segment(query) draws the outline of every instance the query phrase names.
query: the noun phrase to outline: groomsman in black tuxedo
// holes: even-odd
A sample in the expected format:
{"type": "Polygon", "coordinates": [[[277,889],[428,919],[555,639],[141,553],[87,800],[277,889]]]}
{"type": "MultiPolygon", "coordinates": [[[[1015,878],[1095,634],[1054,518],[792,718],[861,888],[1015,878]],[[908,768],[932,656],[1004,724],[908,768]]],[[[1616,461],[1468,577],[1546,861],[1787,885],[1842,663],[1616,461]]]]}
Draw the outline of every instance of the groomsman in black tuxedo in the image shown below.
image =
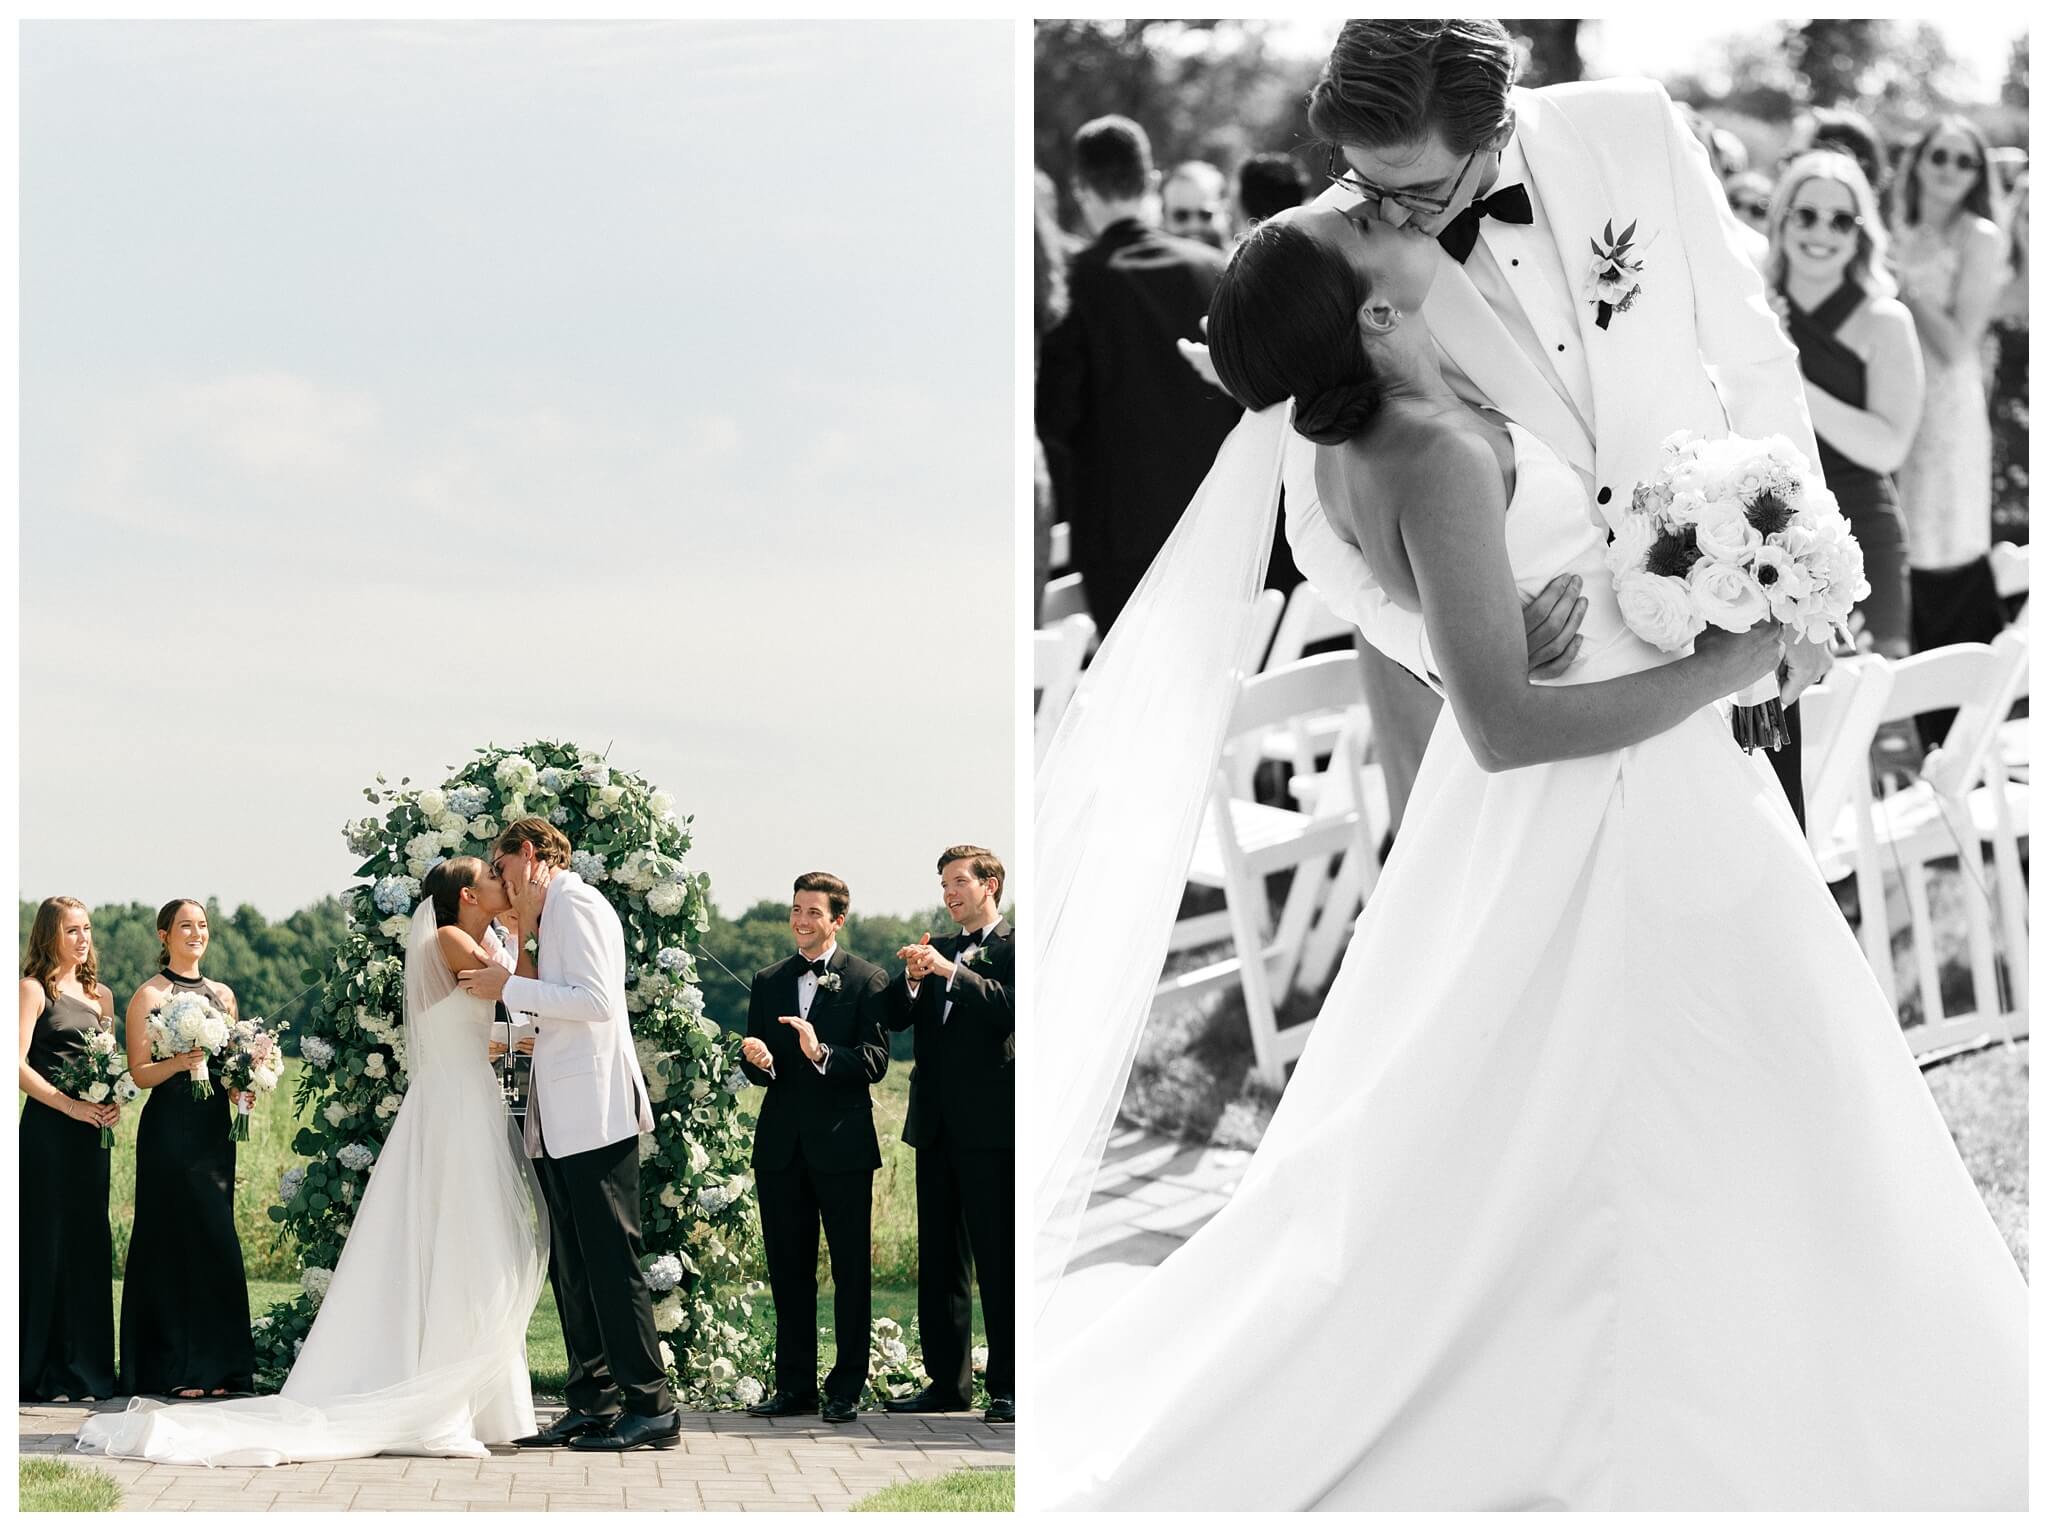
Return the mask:
{"type": "Polygon", "coordinates": [[[1013,929],[998,914],[1005,873],[993,852],[963,844],[947,849],[938,860],[944,900],[961,933],[900,948],[906,970],[887,987],[889,1029],[914,1029],[914,1065],[903,1137],[917,1152],[920,1326],[927,1385],[910,1398],[885,1403],[892,1412],[942,1412],[968,1408],[972,1399],[970,1265],[978,1279],[988,1342],[989,1422],[1014,1422],[1015,1313],[1014,1170],[1015,951],[1013,929]]]}
{"type": "Polygon", "coordinates": [[[798,954],[759,972],[752,982],[742,1066],[749,1079],[765,1088],[752,1155],[776,1325],[775,1391],[748,1412],[767,1417],[820,1411],[826,1423],[854,1421],[870,1352],[872,1178],[882,1163],[868,1088],[885,1075],[890,1057],[884,1032],[886,973],[836,945],[851,900],[846,883],[831,874],[811,871],[796,879],[789,917],[798,954]],[[816,1267],[820,1226],[827,1244],[834,1295],[835,1358],[819,1401],[816,1267]]]}

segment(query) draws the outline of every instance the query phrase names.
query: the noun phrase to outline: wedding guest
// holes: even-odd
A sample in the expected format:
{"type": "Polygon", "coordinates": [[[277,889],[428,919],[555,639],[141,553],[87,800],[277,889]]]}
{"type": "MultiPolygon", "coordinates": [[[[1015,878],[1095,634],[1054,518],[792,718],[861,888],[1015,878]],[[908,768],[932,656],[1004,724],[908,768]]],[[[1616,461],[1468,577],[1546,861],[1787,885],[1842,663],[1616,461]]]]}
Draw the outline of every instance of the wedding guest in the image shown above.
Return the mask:
{"type": "MultiPolygon", "coordinates": [[[[1057,224],[1042,195],[1034,201],[1033,273],[1034,323],[1033,348],[1033,375],[1036,380],[1044,336],[1065,312],[1067,301],[1064,258],[1057,224]]],[[[1034,432],[1033,451],[1034,531],[1033,564],[1034,571],[1033,624],[1042,615],[1044,590],[1051,573],[1053,527],[1060,514],[1043,445],[1034,432]]]]}
{"type": "Polygon", "coordinates": [[[1730,177],[1724,189],[1731,210],[1743,225],[1761,235],[1768,235],[1771,187],[1770,179],[1758,171],[1744,171],[1730,177]]]}
{"type": "Polygon", "coordinates": [[[1997,353],[1991,369],[1990,404],[1992,427],[1992,511],[1994,540],[2024,544],[2029,541],[2029,485],[2028,468],[2030,363],[2029,354],[2029,179],[2021,174],[2008,204],[2007,227],[2010,243],[2009,276],[2002,289],[1990,326],[1997,353]]]}
{"type": "Polygon", "coordinates": [[[230,1098],[217,1082],[203,1100],[192,1090],[196,1070],[212,1071],[210,1056],[198,1049],[153,1061],[146,1027],[151,1011],[180,993],[197,995],[231,1018],[238,1014],[232,989],[203,977],[200,968],[211,938],[206,908],[196,900],[174,899],[157,914],[161,969],[137,990],[126,1010],[126,1044],[132,1079],[149,1092],[137,1134],[134,1222],[127,1254],[121,1312],[120,1391],[130,1394],[174,1394],[185,1398],[246,1392],[253,1386],[254,1357],[243,1258],[234,1222],[235,1145],[230,1137],[230,1098]]]}
{"type": "Polygon", "coordinates": [[[1240,234],[1275,213],[1303,202],[1308,194],[1307,178],[1296,160],[1289,154],[1265,153],[1251,156],[1239,166],[1236,178],[1235,214],[1240,234]]]}
{"type": "Polygon", "coordinates": [[[771,1293],[775,1309],[775,1391],[748,1411],[767,1418],[819,1410],[827,1423],[852,1422],[867,1375],[871,1316],[871,1220],[873,1175],[882,1164],[868,1087],[884,1078],[890,1060],[884,1028],[884,970],[838,947],[850,902],[848,886],[833,874],[812,871],[795,879],[789,919],[797,953],[754,975],[741,1065],[749,1079],[765,1088],[752,1156],[771,1293]],[[834,1363],[824,1380],[821,1410],[818,1381],[817,1270],[820,1227],[827,1245],[834,1296],[834,1363]]]}
{"type": "Polygon", "coordinates": [[[1224,265],[1221,254],[1200,243],[1161,233],[1144,222],[1146,203],[1157,181],[1148,137],[1137,123],[1114,115],[1087,122],[1076,134],[1074,192],[1093,242],[1070,263],[1068,312],[1045,336],[1036,393],[1036,418],[1060,511],[1070,528],[1073,558],[1098,630],[1106,633],[1176,524],[1241,411],[1183,361],[1176,344],[1200,339],[1200,324],[1224,265]]]}
{"type": "Polygon", "coordinates": [[[1856,608],[1867,648],[1894,660],[1912,650],[1905,530],[1891,473],[1904,461],[1919,422],[1924,383],[1915,327],[1885,266],[1887,242],[1872,189],[1853,157],[1820,149],[1801,155],[1788,165],[1771,195],[1770,250],[1765,275],[1799,356],[1824,479],[1839,501],[1861,546],[1870,593],[1856,608]]]}
{"type": "Polygon", "coordinates": [[[89,1400],[112,1396],[116,1379],[112,1279],[112,1249],[108,1213],[111,1150],[101,1146],[101,1131],[119,1120],[119,1104],[92,1104],[63,1093],[48,1076],[85,1050],[89,1036],[113,1027],[113,995],[98,978],[89,913],[83,902],[64,896],[42,901],[32,924],[20,985],[18,1087],[27,1098],[21,1109],[18,1140],[20,1397],[23,1402],[89,1400]]]}
{"type": "Polygon", "coordinates": [[[1897,478],[1911,563],[1914,650],[1995,638],[2003,623],[1988,555],[1991,542],[1991,431],[1979,349],[2008,272],[1986,139],[1967,118],[1939,118],[1908,146],[1897,192],[1894,266],[1922,345],[1927,381],[1921,426],[1897,478]]]}
{"type": "Polygon", "coordinates": [[[955,845],[940,855],[938,866],[944,902],[961,933],[902,947],[903,972],[887,986],[887,1028],[914,1031],[914,1065],[903,1137],[916,1151],[919,1319],[927,1384],[916,1395],[884,1405],[892,1412],[944,1412],[967,1408],[972,1400],[970,1266],[978,1283],[988,1343],[988,1422],[1015,1421],[1015,1135],[1014,1066],[1016,994],[1014,930],[998,913],[1006,872],[994,853],[974,845],[955,845]]]}
{"type": "Polygon", "coordinates": [[[1203,160],[1187,160],[1174,167],[1160,186],[1165,226],[1170,233],[1198,240],[1221,252],[1230,246],[1230,234],[1226,205],[1226,181],[1221,169],[1203,160]]]}

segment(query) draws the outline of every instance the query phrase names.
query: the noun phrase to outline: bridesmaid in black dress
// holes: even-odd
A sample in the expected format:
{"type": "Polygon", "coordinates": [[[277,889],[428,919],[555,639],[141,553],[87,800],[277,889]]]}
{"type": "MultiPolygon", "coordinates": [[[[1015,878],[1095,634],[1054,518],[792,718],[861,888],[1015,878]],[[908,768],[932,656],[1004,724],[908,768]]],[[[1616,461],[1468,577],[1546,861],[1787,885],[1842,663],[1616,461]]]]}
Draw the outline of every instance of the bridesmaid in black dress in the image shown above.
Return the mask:
{"type": "Polygon", "coordinates": [[[160,1061],[150,1060],[146,1024],[150,1012],[180,989],[201,994],[232,1018],[236,1012],[233,991],[200,975],[199,966],[210,939],[205,908],[194,900],[173,900],[157,916],[164,968],[140,987],[127,1009],[127,1044],[132,1076],[150,1092],[138,1130],[134,1225],[128,1251],[121,1315],[121,1388],[124,1393],[192,1397],[247,1392],[253,1388],[254,1355],[243,1261],[233,1215],[235,1148],[230,1136],[230,1098],[217,1082],[207,1099],[194,1098],[189,1075],[207,1055],[197,1050],[160,1061]]]}
{"type": "Polygon", "coordinates": [[[1787,166],[1770,201],[1771,242],[1766,271],[1799,357],[1825,479],[1862,547],[1871,594],[1857,606],[1866,647],[1895,661],[1911,653],[1910,583],[1904,522],[1891,474],[1904,460],[1913,442],[1925,393],[1922,361],[1914,325],[1884,268],[1885,234],[1869,184],[1853,157],[1820,149],[1800,155],[1787,166]]]}
{"type": "Polygon", "coordinates": [[[89,1032],[113,1028],[113,996],[98,978],[88,910],[76,899],[57,897],[43,900],[33,923],[20,986],[19,1088],[27,1097],[19,1119],[20,1257],[20,1396],[23,1401],[75,1401],[113,1396],[115,1384],[111,1238],[108,1213],[111,1150],[101,1146],[100,1130],[117,1122],[121,1107],[113,1103],[94,1105],[61,1093],[48,1076],[61,1061],[84,1049],[89,1032]]]}

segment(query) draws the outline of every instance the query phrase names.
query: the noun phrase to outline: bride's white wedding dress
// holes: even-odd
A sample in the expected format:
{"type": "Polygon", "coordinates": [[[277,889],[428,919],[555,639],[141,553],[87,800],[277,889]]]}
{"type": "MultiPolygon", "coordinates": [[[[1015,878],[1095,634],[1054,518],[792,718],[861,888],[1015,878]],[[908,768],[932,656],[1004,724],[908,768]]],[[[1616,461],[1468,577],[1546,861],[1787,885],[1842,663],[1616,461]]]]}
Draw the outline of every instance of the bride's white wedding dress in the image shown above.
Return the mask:
{"type": "MultiPolygon", "coordinates": [[[[1039,1496],[1064,1508],[2023,1509],[2027,1493],[2027,1290],[1956,1151],[1885,1002],[1762,760],[1742,755],[1716,710],[1613,754],[1488,775],[1472,761],[1447,707],[1424,760],[1401,834],[1270,1127],[1230,1203],[1157,1270],[1089,1269],[1068,1277],[1039,1329],[1045,1397],[1028,1464],[1039,1496]]],[[[1568,568],[1585,576],[1583,683],[1668,662],[1623,627],[1578,479],[1544,444],[1515,426],[1517,481],[1505,527],[1523,597],[1568,568]]]]}
{"type": "Polygon", "coordinates": [[[547,1261],[529,1165],[510,1127],[500,1086],[486,1054],[493,1006],[458,990],[437,948],[430,907],[421,907],[408,942],[406,1025],[407,1092],[370,1177],[320,1310],[280,1394],[272,1397],[169,1404],[137,1399],[126,1412],[90,1416],[80,1429],[79,1448],[160,1462],[250,1466],[377,1455],[483,1456],[486,1442],[508,1442],[536,1430],[524,1340],[547,1261]]]}

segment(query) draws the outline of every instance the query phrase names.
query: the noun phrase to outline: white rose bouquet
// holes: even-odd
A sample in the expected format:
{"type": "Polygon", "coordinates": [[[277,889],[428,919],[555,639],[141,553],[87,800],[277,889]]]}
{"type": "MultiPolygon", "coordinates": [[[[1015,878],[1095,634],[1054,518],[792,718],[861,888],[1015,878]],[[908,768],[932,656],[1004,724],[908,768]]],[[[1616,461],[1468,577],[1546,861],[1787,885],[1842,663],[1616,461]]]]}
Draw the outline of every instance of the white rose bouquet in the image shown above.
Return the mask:
{"type": "MultiPolygon", "coordinates": [[[[180,991],[150,1012],[145,1025],[153,1059],[162,1060],[196,1049],[210,1056],[218,1054],[227,1045],[233,1022],[201,994],[180,991]]],[[[193,1098],[205,1099],[213,1093],[208,1074],[208,1058],[202,1058],[191,1072],[193,1098]]]]}
{"type": "MultiPolygon", "coordinates": [[[[1664,442],[1665,461],[1655,476],[1639,486],[1606,554],[1622,617],[1635,634],[1667,653],[1683,649],[1709,625],[1739,633],[1769,619],[1811,642],[1825,642],[1844,629],[1853,604],[1869,594],[1862,553],[1834,497],[1803,456],[1781,435],[1761,441],[1731,435],[1710,441],[1681,430],[1664,442]]],[[[1734,730],[1744,750],[1782,748],[1787,736],[1775,678],[1767,677],[1735,697],[1734,730]]]]}
{"type": "Polygon", "coordinates": [[[281,1079],[285,1061],[278,1034],[266,1029],[260,1017],[231,1022],[228,1042],[222,1051],[218,1071],[222,1086],[231,1092],[234,1108],[231,1118],[230,1141],[247,1141],[248,1119],[258,1095],[274,1092],[281,1079]]]}
{"type": "MultiPolygon", "coordinates": [[[[113,1029],[96,1029],[86,1034],[84,1048],[53,1066],[49,1081],[65,1094],[94,1105],[113,1103],[126,1106],[141,1094],[131,1077],[126,1056],[113,1029]]],[[[102,1148],[112,1148],[115,1139],[112,1126],[102,1126],[99,1138],[102,1148]]]]}

